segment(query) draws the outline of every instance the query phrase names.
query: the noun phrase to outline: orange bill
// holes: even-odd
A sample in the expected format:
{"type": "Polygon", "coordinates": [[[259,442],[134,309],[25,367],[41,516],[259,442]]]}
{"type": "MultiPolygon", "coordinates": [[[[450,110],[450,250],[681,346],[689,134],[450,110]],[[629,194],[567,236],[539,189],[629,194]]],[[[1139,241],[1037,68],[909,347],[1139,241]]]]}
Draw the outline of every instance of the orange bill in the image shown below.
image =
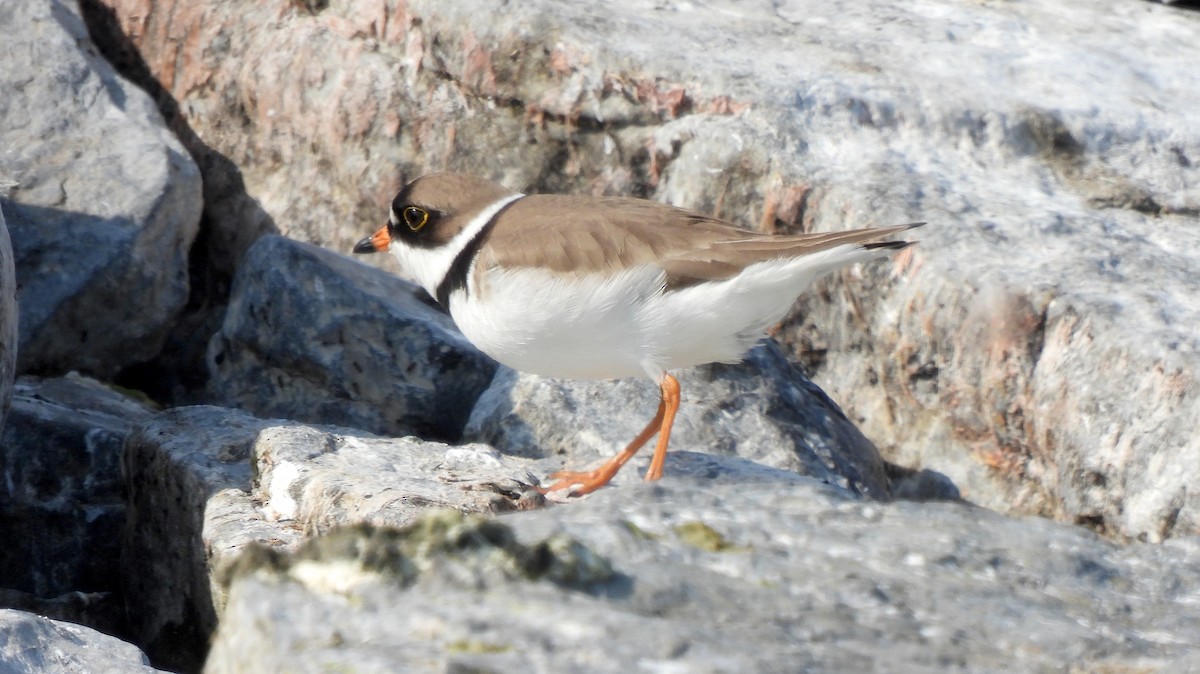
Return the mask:
{"type": "Polygon", "coordinates": [[[389,249],[391,239],[387,225],[379,229],[372,235],[361,240],[354,246],[353,251],[356,254],[366,254],[378,252],[385,252],[389,249]]]}

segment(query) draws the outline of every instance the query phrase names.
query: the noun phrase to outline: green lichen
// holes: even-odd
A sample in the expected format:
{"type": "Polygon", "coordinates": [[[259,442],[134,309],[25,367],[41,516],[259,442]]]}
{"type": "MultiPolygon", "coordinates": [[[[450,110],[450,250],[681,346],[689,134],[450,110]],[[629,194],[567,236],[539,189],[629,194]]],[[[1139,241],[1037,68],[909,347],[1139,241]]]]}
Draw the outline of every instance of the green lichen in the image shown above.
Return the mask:
{"type": "Polygon", "coordinates": [[[526,562],[523,569],[530,578],[544,578],[564,587],[575,588],[582,588],[609,580],[614,576],[615,572],[610,562],[577,541],[559,533],[525,550],[526,562]]]}
{"type": "Polygon", "coordinates": [[[138,389],[129,388],[110,383],[103,383],[106,387],[124,397],[146,406],[154,410],[159,410],[163,409],[163,405],[144,392],[138,389]]]}
{"type": "Polygon", "coordinates": [[[456,654],[471,654],[475,655],[484,654],[500,654],[513,651],[513,647],[509,645],[491,643],[482,641],[465,639],[460,639],[450,643],[445,647],[449,653],[456,654]]]}
{"type": "Polygon", "coordinates": [[[615,573],[610,562],[574,539],[560,533],[531,545],[520,544],[509,526],[494,519],[445,510],[431,512],[407,527],[397,528],[361,523],[338,528],[307,541],[291,555],[261,546],[252,546],[227,569],[222,578],[226,584],[234,577],[263,568],[308,584],[319,580],[327,588],[357,585],[356,577],[389,579],[406,587],[436,569],[457,568],[462,578],[473,577],[482,580],[497,577],[546,580],[567,588],[582,589],[609,580],[615,573]]]}
{"type": "Polygon", "coordinates": [[[729,543],[724,536],[705,523],[697,521],[688,521],[674,527],[674,531],[684,543],[699,549],[711,552],[736,551],[745,549],[729,543]]]}

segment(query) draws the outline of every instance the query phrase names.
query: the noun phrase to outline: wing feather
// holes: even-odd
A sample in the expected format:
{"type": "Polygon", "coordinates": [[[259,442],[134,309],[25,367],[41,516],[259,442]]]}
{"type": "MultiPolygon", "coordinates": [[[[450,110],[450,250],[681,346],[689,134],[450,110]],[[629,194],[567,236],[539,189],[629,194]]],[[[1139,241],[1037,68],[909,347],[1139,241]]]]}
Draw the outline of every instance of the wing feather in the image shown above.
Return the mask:
{"type": "Polygon", "coordinates": [[[675,287],[732,277],[750,264],[775,259],[802,256],[845,244],[866,243],[924,224],[920,223],[838,232],[767,236],[701,214],[645,200],[621,198],[600,198],[559,195],[530,195],[511,205],[502,224],[493,229],[478,263],[511,267],[545,267],[558,272],[583,274],[609,272],[640,265],[657,265],[666,272],[668,286],[675,287]]]}

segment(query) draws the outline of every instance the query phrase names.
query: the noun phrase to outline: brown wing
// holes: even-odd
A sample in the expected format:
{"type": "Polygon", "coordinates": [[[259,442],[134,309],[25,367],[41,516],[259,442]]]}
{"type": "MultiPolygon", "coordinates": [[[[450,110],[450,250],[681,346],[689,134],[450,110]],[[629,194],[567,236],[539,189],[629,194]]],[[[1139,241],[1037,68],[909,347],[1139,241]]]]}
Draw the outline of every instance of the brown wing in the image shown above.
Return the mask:
{"type": "Polygon", "coordinates": [[[915,226],[911,225],[843,232],[778,236],[753,232],[701,214],[645,200],[621,198],[599,198],[558,195],[532,195],[513,203],[481,251],[480,264],[514,267],[543,266],[560,272],[591,273],[612,271],[645,264],[656,264],[668,274],[667,285],[674,287],[731,277],[750,264],[772,259],[800,256],[843,244],[869,241],[915,226]]]}

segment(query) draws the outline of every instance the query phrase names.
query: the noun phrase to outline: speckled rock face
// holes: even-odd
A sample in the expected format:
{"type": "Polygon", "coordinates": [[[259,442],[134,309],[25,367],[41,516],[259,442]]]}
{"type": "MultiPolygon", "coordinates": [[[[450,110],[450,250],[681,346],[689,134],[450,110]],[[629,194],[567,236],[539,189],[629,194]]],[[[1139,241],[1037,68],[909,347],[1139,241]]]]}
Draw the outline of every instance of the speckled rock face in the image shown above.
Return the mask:
{"type": "Polygon", "coordinates": [[[496,365],[466,341],[446,316],[422,300],[423,292],[391,276],[331,252],[277,236],[267,236],[250,249],[236,279],[223,325],[209,344],[210,401],[267,416],[347,426],[394,436],[413,434],[434,439],[458,439],[475,402],[489,384],[496,365]]]}
{"type": "Polygon", "coordinates": [[[280,419],[260,419],[243,412],[208,406],[168,409],[142,425],[127,441],[126,473],[130,489],[130,515],[122,547],[128,603],[142,608],[130,616],[131,632],[155,659],[174,669],[198,670],[225,602],[224,588],[215,580],[215,572],[253,542],[288,549],[300,544],[306,537],[353,521],[404,526],[430,508],[482,513],[537,507],[543,499],[529,487],[550,464],[504,456],[484,445],[450,446],[414,438],[380,438],[356,429],[316,427],[280,419]]]}
{"type": "Polygon", "coordinates": [[[116,632],[123,623],[122,572],[120,566],[121,538],[126,518],[126,488],[122,468],[123,443],[133,427],[153,414],[152,408],[95,380],[76,375],[46,380],[24,376],[16,380],[12,407],[0,438],[0,538],[6,542],[0,561],[0,588],[22,593],[23,601],[15,604],[0,598],[0,606],[18,606],[51,617],[116,632]]]}

